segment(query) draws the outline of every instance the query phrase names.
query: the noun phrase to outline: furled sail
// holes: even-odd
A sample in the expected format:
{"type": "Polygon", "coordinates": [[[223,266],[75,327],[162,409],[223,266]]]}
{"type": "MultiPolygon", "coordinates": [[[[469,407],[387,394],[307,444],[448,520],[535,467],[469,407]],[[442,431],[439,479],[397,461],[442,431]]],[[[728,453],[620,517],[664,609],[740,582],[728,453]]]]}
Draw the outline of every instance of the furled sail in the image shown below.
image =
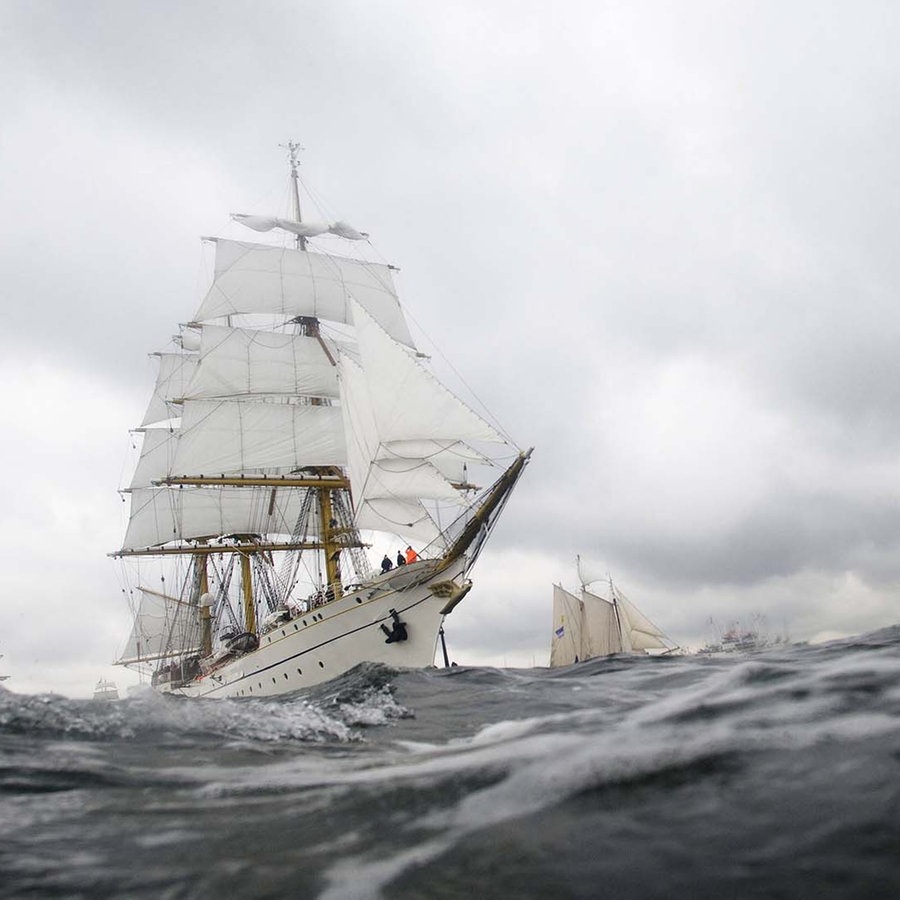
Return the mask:
{"type": "Polygon", "coordinates": [[[145,588],[138,588],[140,595],[132,630],[118,663],[123,664],[162,659],[197,651],[199,644],[199,621],[197,608],[182,601],[145,588]]]}
{"type": "Polygon", "coordinates": [[[304,222],[290,219],[242,214],[232,214],[232,219],[258,232],[267,232],[279,227],[296,235],[308,238],[319,236],[325,234],[330,234],[351,240],[364,240],[368,238],[368,234],[357,230],[345,222],[324,223],[304,222]]]}
{"type": "Polygon", "coordinates": [[[299,250],[216,239],[215,273],[213,283],[194,318],[199,322],[240,314],[270,313],[292,318],[298,316],[315,317],[341,323],[349,323],[351,298],[365,308],[393,339],[408,346],[414,345],[399,303],[389,266],[299,250]]]}

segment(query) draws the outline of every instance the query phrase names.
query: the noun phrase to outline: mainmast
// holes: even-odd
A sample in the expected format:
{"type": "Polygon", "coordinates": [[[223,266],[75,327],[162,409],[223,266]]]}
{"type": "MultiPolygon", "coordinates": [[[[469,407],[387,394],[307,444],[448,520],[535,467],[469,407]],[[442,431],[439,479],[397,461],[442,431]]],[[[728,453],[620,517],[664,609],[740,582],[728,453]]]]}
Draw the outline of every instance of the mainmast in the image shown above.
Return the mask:
{"type": "MultiPolygon", "coordinates": [[[[340,556],[342,545],[336,541],[339,530],[333,507],[331,488],[320,488],[315,489],[318,501],[319,525],[325,564],[325,594],[327,599],[339,599],[342,594],[340,556]]],[[[289,141],[285,146],[289,152],[294,220],[299,223],[302,219],[299,191],[299,154],[303,148],[296,141],[289,141]]],[[[318,318],[302,316],[295,320],[300,332],[318,340],[332,365],[336,363],[322,338],[318,318]]],[[[307,238],[298,233],[296,243],[299,250],[307,251],[307,238]]],[[[313,398],[311,402],[315,405],[325,402],[319,398],[313,398]]],[[[340,472],[328,471],[328,475],[340,475],[340,472]]],[[[319,474],[323,474],[324,470],[318,469],[319,474]]]]}
{"type": "MultiPolygon", "coordinates": [[[[302,222],[299,192],[299,178],[298,174],[299,164],[299,152],[303,149],[297,142],[289,141],[287,145],[282,145],[288,149],[290,156],[292,190],[293,210],[293,216],[296,222],[302,222]]],[[[297,247],[302,250],[306,250],[307,246],[307,238],[301,235],[297,235],[296,238],[297,247]]]]}

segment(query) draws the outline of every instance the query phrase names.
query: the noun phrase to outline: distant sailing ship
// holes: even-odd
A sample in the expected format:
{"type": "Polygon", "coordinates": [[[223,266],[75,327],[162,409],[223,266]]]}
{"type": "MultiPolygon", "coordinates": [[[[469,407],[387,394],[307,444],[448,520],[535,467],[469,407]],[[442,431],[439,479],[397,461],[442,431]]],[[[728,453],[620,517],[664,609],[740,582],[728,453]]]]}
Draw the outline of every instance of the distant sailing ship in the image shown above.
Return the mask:
{"type": "Polygon", "coordinates": [[[135,474],[124,493],[130,500],[130,515],[122,548],[113,555],[140,567],[125,589],[134,611],[134,625],[119,663],[144,670],[158,690],[194,697],[272,696],[332,679],[363,660],[410,668],[432,665],[444,619],[472,588],[469,573],[530,457],[440,382],[416,347],[394,288],[394,267],[325,252],[310,239],[360,241],[368,237],[345,223],[318,224],[301,221],[297,145],[289,144],[294,218],[233,215],[234,220],[256,231],[288,231],[293,247],[215,239],[214,277],[206,297],[176,340],[176,352],[158,353],[159,375],[151,403],[138,430],[143,439],[135,474]],[[409,565],[375,569],[367,551],[371,548],[409,548],[409,565]]]}
{"type": "Polygon", "coordinates": [[[585,575],[581,557],[576,557],[581,586],[580,597],[554,584],[553,611],[553,627],[551,639],[550,667],[564,666],[594,658],[624,653],[658,654],[675,653],[679,647],[629,601],[608,576],[608,597],[601,596],[588,590],[588,586],[601,579],[585,575]]]}
{"type": "Polygon", "coordinates": [[[100,679],[95,688],[92,696],[92,700],[105,702],[118,700],[119,696],[118,689],[115,683],[109,680],[104,679],[100,679]]]}

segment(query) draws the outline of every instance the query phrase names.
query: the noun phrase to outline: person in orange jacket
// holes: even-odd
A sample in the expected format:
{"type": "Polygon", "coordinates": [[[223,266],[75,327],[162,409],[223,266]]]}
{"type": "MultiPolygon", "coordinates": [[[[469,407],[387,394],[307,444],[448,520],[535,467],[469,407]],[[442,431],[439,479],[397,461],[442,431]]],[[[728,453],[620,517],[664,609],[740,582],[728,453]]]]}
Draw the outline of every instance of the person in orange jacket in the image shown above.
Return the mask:
{"type": "Polygon", "coordinates": [[[406,563],[409,564],[413,563],[418,560],[418,555],[414,549],[410,545],[406,549],[406,563]]]}

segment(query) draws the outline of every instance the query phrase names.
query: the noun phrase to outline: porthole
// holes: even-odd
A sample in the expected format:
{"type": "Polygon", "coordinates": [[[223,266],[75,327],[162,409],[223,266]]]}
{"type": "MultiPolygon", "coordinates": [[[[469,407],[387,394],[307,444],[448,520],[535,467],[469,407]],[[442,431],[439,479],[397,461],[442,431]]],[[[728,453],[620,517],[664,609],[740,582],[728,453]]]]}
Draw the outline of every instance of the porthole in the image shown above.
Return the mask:
{"type": "Polygon", "coordinates": [[[321,661],[319,661],[318,664],[321,667],[319,668],[324,668],[324,663],[321,661]]]}
{"type": "Polygon", "coordinates": [[[276,681],[276,679],[273,675],[272,679],[272,683],[274,684],[278,683],[276,681]]]}
{"type": "Polygon", "coordinates": [[[284,676],[285,680],[288,680],[289,676],[288,677],[288,673],[284,672],[286,673],[283,673],[283,678],[284,676]]]}
{"type": "Polygon", "coordinates": [[[297,673],[300,675],[302,675],[302,671],[298,666],[297,671],[297,673]]]}
{"type": "Polygon", "coordinates": [[[359,605],[360,604],[362,603],[362,598],[360,597],[356,597],[356,601],[359,605]]]}
{"type": "Polygon", "coordinates": [[[295,623],[293,623],[294,630],[297,631],[298,629],[298,625],[295,623]]]}

